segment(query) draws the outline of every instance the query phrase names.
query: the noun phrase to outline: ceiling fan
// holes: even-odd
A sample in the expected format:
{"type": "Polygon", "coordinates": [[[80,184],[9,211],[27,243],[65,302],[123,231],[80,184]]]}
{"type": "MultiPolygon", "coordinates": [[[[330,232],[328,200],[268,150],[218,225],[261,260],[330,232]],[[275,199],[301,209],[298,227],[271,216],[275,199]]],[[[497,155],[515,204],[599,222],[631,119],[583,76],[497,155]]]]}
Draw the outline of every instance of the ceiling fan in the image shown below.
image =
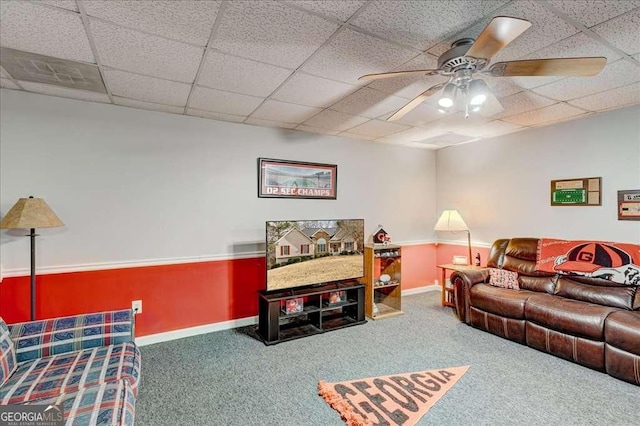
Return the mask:
{"type": "Polygon", "coordinates": [[[490,95],[499,104],[482,79],[474,78],[474,72],[494,77],[547,76],[595,76],[605,67],[606,57],[588,57],[541,59],[500,62],[489,65],[491,58],[530,27],[531,23],[526,20],[510,17],[494,17],[477,39],[465,38],[455,41],[449,49],[438,58],[438,68],[430,70],[409,70],[363,75],[359,80],[367,81],[412,75],[440,75],[449,77],[448,81],[431,87],[416,97],[392,115],[386,120],[391,121],[400,119],[431,96],[442,89],[442,94],[438,102],[438,109],[442,112],[452,111],[457,95],[465,96],[465,116],[469,117],[469,110],[478,111],[490,95]]]}

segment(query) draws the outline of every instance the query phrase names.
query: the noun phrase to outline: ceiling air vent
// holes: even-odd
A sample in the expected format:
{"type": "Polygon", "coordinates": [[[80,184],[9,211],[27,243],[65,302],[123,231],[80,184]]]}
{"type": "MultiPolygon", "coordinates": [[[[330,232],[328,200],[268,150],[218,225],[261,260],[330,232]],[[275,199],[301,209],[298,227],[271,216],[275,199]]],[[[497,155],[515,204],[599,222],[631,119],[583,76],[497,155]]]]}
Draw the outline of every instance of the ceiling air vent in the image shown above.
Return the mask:
{"type": "Polygon", "coordinates": [[[47,84],[102,93],[107,93],[98,68],[96,65],[51,57],[2,47],[0,51],[0,64],[14,79],[47,84]]]}

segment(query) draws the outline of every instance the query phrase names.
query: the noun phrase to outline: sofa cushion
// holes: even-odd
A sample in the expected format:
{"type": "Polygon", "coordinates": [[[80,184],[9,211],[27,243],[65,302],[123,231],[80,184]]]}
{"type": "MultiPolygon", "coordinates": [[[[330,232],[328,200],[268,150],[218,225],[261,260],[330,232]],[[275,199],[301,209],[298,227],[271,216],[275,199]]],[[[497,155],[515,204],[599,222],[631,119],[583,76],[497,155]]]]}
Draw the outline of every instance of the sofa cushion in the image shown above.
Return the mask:
{"type": "Polygon", "coordinates": [[[601,305],[614,307],[631,310],[635,293],[635,288],[630,286],[609,286],[591,285],[566,278],[560,276],[555,289],[555,294],[563,297],[601,305]]]}
{"type": "Polygon", "coordinates": [[[604,331],[605,335],[605,341],[609,344],[625,351],[636,355],[640,355],[640,312],[624,311],[619,311],[613,313],[606,318],[604,331]]]}
{"type": "Polygon", "coordinates": [[[520,275],[518,278],[520,289],[530,290],[533,291],[543,293],[553,294],[555,289],[556,283],[556,276],[550,277],[535,277],[520,275]]]}
{"type": "Polygon", "coordinates": [[[87,425],[130,426],[134,424],[135,406],[134,392],[126,379],[117,381],[81,389],[73,392],[37,401],[28,401],[24,405],[35,404],[49,405],[62,404],[64,415],[66,425],[87,425]]]}
{"type": "Polygon", "coordinates": [[[477,284],[470,288],[470,302],[471,306],[487,312],[514,319],[525,319],[524,311],[526,301],[533,293],[525,290],[515,291],[491,286],[487,284],[477,284]]]}
{"type": "Polygon", "coordinates": [[[588,338],[599,341],[604,341],[604,325],[606,317],[619,309],[564,298],[550,295],[534,293],[527,301],[525,307],[525,315],[526,319],[547,328],[576,336],[588,338]]]}
{"type": "Polygon", "coordinates": [[[498,287],[515,290],[519,290],[518,275],[516,272],[505,270],[493,268],[489,268],[489,284],[493,286],[498,287]]]}
{"type": "Polygon", "coordinates": [[[17,368],[16,354],[15,350],[14,343],[10,337],[10,332],[4,320],[0,317],[0,386],[4,385],[17,368]]]}
{"type": "Polygon", "coordinates": [[[138,349],[132,341],[115,345],[106,346],[69,353],[55,355],[21,363],[15,373],[0,390],[0,404],[17,404],[27,401],[54,397],[63,393],[69,393],[92,386],[124,379],[128,381],[134,394],[137,394],[140,375],[140,354],[138,349]]]}

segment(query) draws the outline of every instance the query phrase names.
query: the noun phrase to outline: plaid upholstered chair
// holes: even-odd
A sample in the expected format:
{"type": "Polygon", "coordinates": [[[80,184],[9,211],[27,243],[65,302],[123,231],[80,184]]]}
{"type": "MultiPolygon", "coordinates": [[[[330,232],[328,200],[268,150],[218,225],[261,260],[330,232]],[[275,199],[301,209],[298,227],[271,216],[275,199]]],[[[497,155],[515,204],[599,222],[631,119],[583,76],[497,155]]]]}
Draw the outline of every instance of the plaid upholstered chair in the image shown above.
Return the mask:
{"type": "Polygon", "coordinates": [[[20,323],[7,325],[0,317],[0,404],[62,404],[67,425],[132,425],[134,420],[135,403],[140,381],[140,353],[134,342],[134,317],[131,310],[122,310],[20,323]]]}

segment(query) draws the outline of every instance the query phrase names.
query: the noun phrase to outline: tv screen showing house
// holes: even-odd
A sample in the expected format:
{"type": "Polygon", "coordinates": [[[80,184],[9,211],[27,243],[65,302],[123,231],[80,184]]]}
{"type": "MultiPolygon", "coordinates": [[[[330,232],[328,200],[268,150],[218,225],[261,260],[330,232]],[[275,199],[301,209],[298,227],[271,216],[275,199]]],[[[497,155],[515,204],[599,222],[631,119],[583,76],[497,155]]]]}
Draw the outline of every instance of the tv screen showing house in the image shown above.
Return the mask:
{"type": "Polygon", "coordinates": [[[358,278],[364,276],[364,219],[342,219],[335,220],[267,221],[266,226],[266,240],[267,290],[277,290],[358,278]]]}

